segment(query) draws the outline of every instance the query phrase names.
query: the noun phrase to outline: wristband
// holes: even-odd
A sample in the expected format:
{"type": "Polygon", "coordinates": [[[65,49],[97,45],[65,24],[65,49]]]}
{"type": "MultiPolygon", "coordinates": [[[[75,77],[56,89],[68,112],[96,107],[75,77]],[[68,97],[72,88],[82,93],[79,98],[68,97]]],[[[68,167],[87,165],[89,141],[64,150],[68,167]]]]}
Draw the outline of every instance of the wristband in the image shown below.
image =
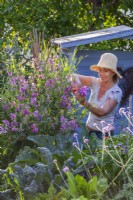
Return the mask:
{"type": "Polygon", "coordinates": [[[84,107],[89,110],[90,110],[90,106],[91,106],[89,102],[86,101],[84,104],[84,107]]]}

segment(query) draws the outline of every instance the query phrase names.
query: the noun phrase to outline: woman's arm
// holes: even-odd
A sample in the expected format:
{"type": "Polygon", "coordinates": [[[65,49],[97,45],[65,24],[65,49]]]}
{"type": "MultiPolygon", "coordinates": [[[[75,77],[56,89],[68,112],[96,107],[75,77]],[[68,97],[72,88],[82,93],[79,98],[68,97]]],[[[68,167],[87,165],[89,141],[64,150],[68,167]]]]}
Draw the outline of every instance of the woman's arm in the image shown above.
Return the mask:
{"type": "Polygon", "coordinates": [[[92,77],[88,76],[78,75],[79,74],[74,74],[72,79],[74,80],[70,82],[72,82],[71,87],[72,85],[72,90],[75,94],[76,91],[79,91],[77,90],[83,86],[85,86],[90,87],[92,83],[92,77]]]}
{"type": "Polygon", "coordinates": [[[86,86],[90,87],[92,82],[92,77],[91,76],[87,76],[76,74],[74,74],[74,75],[76,82],[80,83],[82,86],[86,86]]]}
{"type": "Polygon", "coordinates": [[[89,110],[94,114],[99,117],[105,116],[111,112],[115,107],[117,105],[117,101],[114,99],[107,99],[103,106],[102,107],[98,107],[88,102],[86,102],[82,105],[89,110]]]}
{"type": "Polygon", "coordinates": [[[115,99],[107,99],[103,106],[101,107],[99,107],[88,102],[87,102],[85,98],[82,98],[76,91],[75,96],[76,98],[82,106],[83,106],[87,109],[94,114],[99,117],[105,116],[111,112],[115,107],[117,104],[117,100],[115,99]]]}

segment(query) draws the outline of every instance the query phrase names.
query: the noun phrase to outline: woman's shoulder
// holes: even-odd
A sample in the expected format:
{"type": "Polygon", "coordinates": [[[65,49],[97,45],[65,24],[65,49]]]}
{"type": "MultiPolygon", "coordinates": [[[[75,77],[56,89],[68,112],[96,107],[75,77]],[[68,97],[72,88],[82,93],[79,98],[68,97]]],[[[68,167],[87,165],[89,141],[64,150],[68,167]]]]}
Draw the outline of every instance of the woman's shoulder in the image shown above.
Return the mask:
{"type": "Polygon", "coordinates": [[[115,84],[109,91],[108,97],[111,98],[116,99],[119,103],[122,97],[122,91],[120,87],[119,88],[118,84],[115,84]]]}
{"type": "Polygon", "coordinates": [[[122,92],[122,91],[118,84],[115,84],[113,88],[112,87],[112,91],[117,92],[123,93],[122,92]]]}

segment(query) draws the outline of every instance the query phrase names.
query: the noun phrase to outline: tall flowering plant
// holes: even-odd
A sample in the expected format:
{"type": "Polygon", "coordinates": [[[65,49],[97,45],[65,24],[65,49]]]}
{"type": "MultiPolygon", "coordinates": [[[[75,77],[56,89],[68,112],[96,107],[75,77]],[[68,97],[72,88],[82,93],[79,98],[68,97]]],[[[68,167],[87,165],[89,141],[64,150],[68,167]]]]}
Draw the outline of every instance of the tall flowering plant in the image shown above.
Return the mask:
{"type": "Polygon", "coordinates": [[[28,63],[30,67],[28,72],[26,67],[22,66],[18,67],[18,63],[14,63],[9,65],[7,68],[7,81],[5,85],[3,90],[2,103],[2,127],[1,125],[2,134],[8,134],[12,137],[16,137],[16,135],[25,134],[23,135],[37,134],[54,135],[60,132],[69,132],[75,130],[78,126],[78,121],[76,113],[75,104],[71,94],[71,90],[70,77],[72,71],[69,66],[67,60],[58,55],[58,51],[53,49],[49,50],[48,48],[43,49],[39,64],[35,66],[35,62],[33,59],[28,63]]]}

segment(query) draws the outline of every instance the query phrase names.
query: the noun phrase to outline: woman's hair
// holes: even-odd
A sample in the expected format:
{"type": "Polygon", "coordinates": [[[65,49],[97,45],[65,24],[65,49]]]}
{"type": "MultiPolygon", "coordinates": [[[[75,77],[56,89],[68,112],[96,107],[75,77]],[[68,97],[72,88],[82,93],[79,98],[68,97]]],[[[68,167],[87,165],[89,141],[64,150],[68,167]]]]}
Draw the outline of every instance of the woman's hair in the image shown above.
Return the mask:
{"type": "Polygon", "coordinates": [[[113,78],[113,82],[116,83],[119,81],[119,76],[118,78],[117,74],[114,74],[113,78]]]}
{"type": "Polygon", "coordinates": [[[118,72],[122,75],[123,78],[119,80],[119,83],[118,84],[121,89],[122,89],[122,99],[120,103],[120,107],[125,106],[129,99],[130,94],[131,95],[133,95],[133,66],[126,69],[127,70],[122,70],[122,68],[120,67],[117,68],[118,72]]]}

